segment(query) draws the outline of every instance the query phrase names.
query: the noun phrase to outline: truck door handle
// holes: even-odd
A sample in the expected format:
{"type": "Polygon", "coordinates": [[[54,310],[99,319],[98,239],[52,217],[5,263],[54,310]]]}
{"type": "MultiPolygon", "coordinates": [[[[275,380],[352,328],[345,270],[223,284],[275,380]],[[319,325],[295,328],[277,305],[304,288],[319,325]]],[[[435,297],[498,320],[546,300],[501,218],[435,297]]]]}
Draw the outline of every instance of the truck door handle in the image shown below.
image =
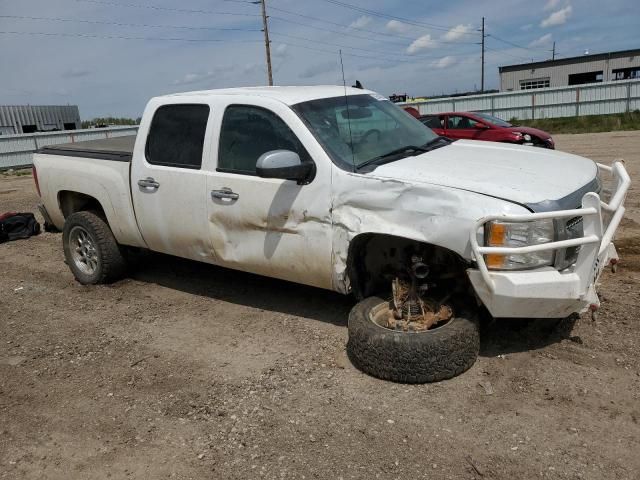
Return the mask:
{"type": "Polygon", "coordinates": [[[211,195],[213,199],[223,199],[236,200],[239,198],[239,194],[238,194],[234,192],[229,188],[225,187],[219,190],[213,190],[211,191],[211,195]]]}
{"type": "Polygon", "coordinates": [[[137,182],[140,187],[145,188],[149,188],[158,189],[160,185],[159,183],[155,181],[152,177],[148,177],[145,179],[141,179],[137,182]]]}

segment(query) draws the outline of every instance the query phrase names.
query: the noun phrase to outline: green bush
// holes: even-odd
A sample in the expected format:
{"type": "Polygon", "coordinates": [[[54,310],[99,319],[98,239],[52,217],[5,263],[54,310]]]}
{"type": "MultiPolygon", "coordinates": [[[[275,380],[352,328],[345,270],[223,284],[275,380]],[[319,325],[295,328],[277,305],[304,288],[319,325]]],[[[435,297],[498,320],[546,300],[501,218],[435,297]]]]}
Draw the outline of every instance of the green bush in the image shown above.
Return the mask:
{"type": "Polygon", "coordinates": [[[631,112],[616,114],[584,116],[574,117],[552,118],[529,120],[519,120],[515,118],[509,121],[515,125],[528,126],[544,130],[552,134],[571,133],[587,133],[632,130],[640,130],[640,111],[636,110],[631,112]]]}

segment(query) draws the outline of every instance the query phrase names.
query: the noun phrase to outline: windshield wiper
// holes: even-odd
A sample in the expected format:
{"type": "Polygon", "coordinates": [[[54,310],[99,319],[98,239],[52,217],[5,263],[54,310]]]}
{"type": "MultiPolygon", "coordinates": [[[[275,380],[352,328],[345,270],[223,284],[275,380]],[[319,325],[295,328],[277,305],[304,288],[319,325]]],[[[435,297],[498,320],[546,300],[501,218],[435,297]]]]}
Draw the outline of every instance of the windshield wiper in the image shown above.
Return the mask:
{"type": "MultiPolygon", "coordinates": [[[[442,136],[438,136],[421,146],[408,145],[391,151],[383,155],[369,159],[357,166],[357,170],[360,170],[368,165],[388,163],[384,161],[401,154],[415,152],[414,154],[428,152],[436,148],[439,148],[441,142],[446,141],[442,146],[452,143],[452,140],[442,136]]],[[[404,158],[404,156],[398,158],[404,158]]]]}
{"type": "Polygon", "coordinates": [[[431,140],[424,145],[423,145],[422,149],[426,152],[427,151],[433,150],[440,142],[445,141],[447,145],[448,144],[452,143],[452,140],[446,137],[442,136],[437,136],[437,137],[431,140]]]}
{"type": "Polygon", "coordinates": [[[410,145],[395,149],[387,153],[370,159],[358,165],[357,168],[358,170],[369,165],[375,164],[381,161],[400,154],[413,152],[420,153],[428,152],[429,151],[426,147],[428,143],[423,146],[416,146],[410,145]]]}

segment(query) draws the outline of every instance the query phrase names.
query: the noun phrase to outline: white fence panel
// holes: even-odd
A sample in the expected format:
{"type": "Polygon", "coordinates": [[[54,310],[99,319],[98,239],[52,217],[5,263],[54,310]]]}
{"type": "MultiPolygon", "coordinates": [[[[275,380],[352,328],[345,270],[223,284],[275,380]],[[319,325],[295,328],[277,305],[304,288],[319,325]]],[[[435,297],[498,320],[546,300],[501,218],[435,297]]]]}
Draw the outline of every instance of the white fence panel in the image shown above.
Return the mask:
{"type": "Polygon", "coordinates": [[[462,97],[451,97],[416,103],[406,103],[417,108],[421,114],[437,113],[449,111],[477,111],[491,114],[506,120],[514,118],[521,119],[550,118],[573,116],[621,113],[640,108],[640,80],[630,80],[555,88],[549,88],[462,97]]]}
{"type": "Polygon", "coordinates": [[[32,155],[36,150],[45,146],[52,145],[77,142],[121,136],[134,135],[137,133],[138,126],[125,127],[112,127],[101,129],[96,129],[74,130],[54,132],[43,132],[30,134],[12,135],[0,135],[0,170],[16,167],[29,166],[32,164],[32,155]]]}

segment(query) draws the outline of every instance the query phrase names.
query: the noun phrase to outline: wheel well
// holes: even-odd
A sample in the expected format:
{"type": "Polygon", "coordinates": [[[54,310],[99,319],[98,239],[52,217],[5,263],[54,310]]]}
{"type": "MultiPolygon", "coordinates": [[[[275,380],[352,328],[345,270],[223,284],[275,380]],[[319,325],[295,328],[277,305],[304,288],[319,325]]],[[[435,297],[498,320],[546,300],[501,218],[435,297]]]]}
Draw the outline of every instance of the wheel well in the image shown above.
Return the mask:
{"type": "Polygon", "coordinates": [[[85,194],[71,191],[62,191],[58,193],[58,201],[63,215],[65,219],[70,215],[76,212],[83,211],[93,211],[103,218],[106,218],[104,210],[99,201],[93,197],[85,194]]]}
{"type": "Polygon", "coordinates": [[[359,298],[364,298],[376,294],[390,291],[391,281],[397,276],[401,276],[406,273],[413,256],[419,256],[429,268],[429,281],[436,281],[441,287],[448,283],[448,288],[462,288],[466,291],[469,286],[468,279],[465,271],[470,264],[456,253],[446,248],[397,236],[381,234],[361,234],[352,240],[349,246],[347,264],[347,273],[353,293],[359,298]]]}

